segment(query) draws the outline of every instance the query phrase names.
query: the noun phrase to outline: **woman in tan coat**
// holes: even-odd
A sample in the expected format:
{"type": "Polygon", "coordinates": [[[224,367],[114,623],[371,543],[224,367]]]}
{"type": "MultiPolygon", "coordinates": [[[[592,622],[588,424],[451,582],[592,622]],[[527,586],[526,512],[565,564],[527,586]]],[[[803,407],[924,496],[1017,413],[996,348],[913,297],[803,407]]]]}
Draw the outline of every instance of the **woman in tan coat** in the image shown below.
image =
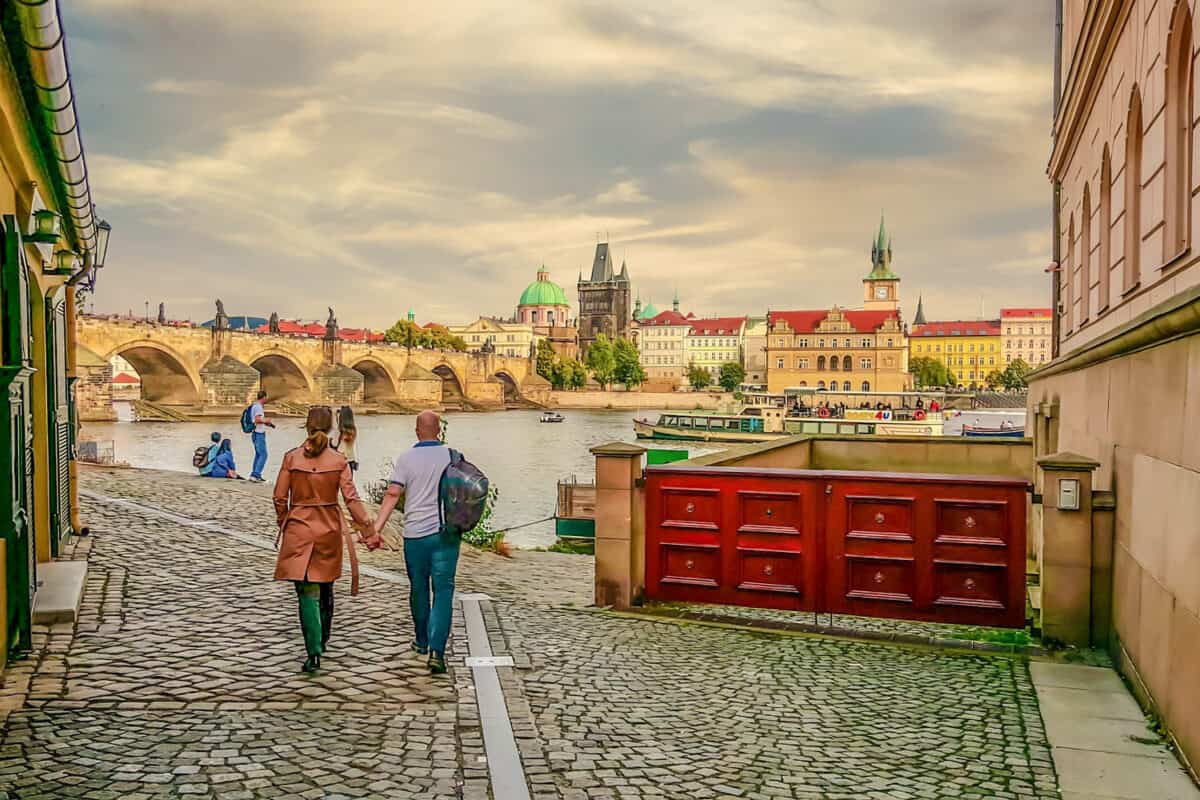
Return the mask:
{"type": "Polygon", "coordinates": [[[318,406],[310,409],[305,425],[308,436],[303,445],[286,453],[274,488],[274,501],[280,531],[275,579],[293,581],[297,592],[300,619],[307,655],[302,671],[310,674],[320,668],[320,658],[330,635],[333,613],[333,582],[341,576],[343,541],[350,551],[352,574],[351,596],[358,593],[357,562],[354,545],[338,500],[339,491],[345,500],[356,526],[367,529],[372,522],[358,496],[347,459],[329,446],[329,434],[333,426],[333,415],[330,407],[318,406]]]}

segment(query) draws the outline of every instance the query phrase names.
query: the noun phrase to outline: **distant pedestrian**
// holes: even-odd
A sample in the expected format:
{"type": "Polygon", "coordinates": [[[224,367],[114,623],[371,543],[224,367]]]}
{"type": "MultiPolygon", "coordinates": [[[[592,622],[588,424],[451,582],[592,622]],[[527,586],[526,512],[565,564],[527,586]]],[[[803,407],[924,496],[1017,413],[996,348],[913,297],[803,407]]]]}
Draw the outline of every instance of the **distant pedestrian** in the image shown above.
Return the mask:
{"type": "Polygon", "coordinates": [[[213,478],[239,479],[232,451],[231,440],[225,439],[220,443],[218,452],[209,475],[213,478]]]}
{"type": "Polygon", "coordinates": [[[341,576],[343,541],[351,554],[351,596],[358,594],[358,568],[354,542],[350,536],[338,498],[339,492],[344,499],[356,526],[361,530],[371,530],[372,522],[357,494],[349,466],[345,458],[330,447],[329,435],[333,426],[333,412],[327,405],[310,408],[305,425],[307,437],[303,445],[286,453],[275,484],[274,501],[279,526],[278,555],[274,579],[292,581],[297,594],[300,619],[307,657],[301,670],[309,674],[318,670],[331,633],[334,605],[333,582],[341,576]]]}
{"type": "Polygon", "coordinates": [[[197,467],[200,476],[208,477],[210,474],[220,449],[221,436],[220,432],[213,432],[210,437],[210,444],[205,449],[204,447],[198,448],[194,457],[194,463],[197,467]]]}
{"type": "Polygon", "coordinates": [[[356,455],[357,430],[353,410],[350,406],[342,406],[338,412],[338,438],[334,446],[347,460],[353,473],[358,470],[359,465],[356,455]]]}
{"type": "Polygon", "coordinates": [[[415,631],[412,649],[420,655],[429,655],[429,667],[432,674],[446,673],[445,649],[450,630],[454,584],[461,540],[460,536],[443,532],[439,493],[441,478],[451,460],[449,448],[440,440],[441,420],[436,412],[427,410],[418,415],[416,422],[417,443],[395,459],[389,487],[381,504],[369,546],[378,547],[382,540],[379,534],[403,496],[403,516],[404,554],[410,585],[410,605],[415,631]]]}
{"type": "Polygon", "coordinates": [[[266,417],[265,404],[269,401],[268,392],[261,390],[257,393],[257,398],[250,408],[250,417],[254,425],[252,440],[255,453],[249,481],[263,483],[262,471],[265,467],[268,460],[268,453],[266,439],[266,428],[276,428],[275,424],[266,417]]]}

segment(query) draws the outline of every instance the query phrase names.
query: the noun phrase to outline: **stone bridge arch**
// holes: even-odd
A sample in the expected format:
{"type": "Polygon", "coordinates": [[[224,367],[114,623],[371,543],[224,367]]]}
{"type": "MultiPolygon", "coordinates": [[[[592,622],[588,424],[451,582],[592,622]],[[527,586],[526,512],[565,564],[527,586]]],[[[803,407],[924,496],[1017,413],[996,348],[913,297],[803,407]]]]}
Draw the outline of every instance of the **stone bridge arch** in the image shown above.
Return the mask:
{"type": "Polygon", "coordinates": [[[444,361],[432,367],[431,371],[442,379],[442,405],[447,408],[465,408],[467,395],[466,388],[466,382],[452,366],[444,361]]]}
{"type": "Polygon", "coordinates": [[[312,377],[300,362],[288,351],[276,346],[253,355],[246,363],[259,372],[261,388],[266,391],[270,399],[284,401],[299,401],[306,400],[314,396],[314,382],[312,377]]]}
{"type": "Polygon", "coordinates": [[[172,347],[161,342],[148,339],[137,339],[118,345],[105,355],[106,362],[114,356],[123,357],[137,372],[141,380],[141,393],[144,400],[171,405],[189,405],[202,403],[202,382],[199,375],[189,363],[188,359],[172,347]]]}
{"type": "Polygon", "coordinates": [[[366,402],[394,399],[398,396],[398,379],[391,369],[379,358],[372,355],[362,357],[350,364],[351,368],[363,376],[364,381],[363,388],[364,393],[363,398],[366,402]]]}
{"type": "Polygon", "coordinates": [[[518,381],[507,371],[502,369],[496,372],[492,377],[500,381],[503,387],[503,399],[506,404],[518,403],[522,398],[518,381]]]}

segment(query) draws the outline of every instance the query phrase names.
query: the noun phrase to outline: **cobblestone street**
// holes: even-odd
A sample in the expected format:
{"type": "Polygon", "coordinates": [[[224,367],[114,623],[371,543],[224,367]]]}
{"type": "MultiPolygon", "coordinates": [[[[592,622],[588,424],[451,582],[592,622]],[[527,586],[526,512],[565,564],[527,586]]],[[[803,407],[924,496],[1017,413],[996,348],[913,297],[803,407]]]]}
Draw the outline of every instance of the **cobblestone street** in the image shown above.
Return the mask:
{"type": "MultiPolygon", "coordinates": [[[[134,470],[85,469],[83,515],[94,535],[74,545],[91,561],[79,624],[39,629],[33,656],[10,666],[0,708],[7,714],[0,751],[0,798],[37,798],[486,798],[488,771],[461,618],[456,616],[450,676],[430,677],[422,661],[408,654],[407,599],[399,553],[364,553],[363,593],[350,599],[347,580],[340,581],[333,638],[319,677],[299,673],[303,658],[292,586],[272,581],[274,518],[265,488],[134,470]]],[[[534,798],[734,797],[751,798],[1058,798],[1057,784],[1027,667],[1023,660],[791,635],[762,634],[674,621],[632,619],[587,609],[591,594],[591,558],[520,551],[513,560],[464,548],[458,588],[491,595],[483,610],[495,653],[512,655],[516,666],[498,668],[513,728],[534,798]]]]}

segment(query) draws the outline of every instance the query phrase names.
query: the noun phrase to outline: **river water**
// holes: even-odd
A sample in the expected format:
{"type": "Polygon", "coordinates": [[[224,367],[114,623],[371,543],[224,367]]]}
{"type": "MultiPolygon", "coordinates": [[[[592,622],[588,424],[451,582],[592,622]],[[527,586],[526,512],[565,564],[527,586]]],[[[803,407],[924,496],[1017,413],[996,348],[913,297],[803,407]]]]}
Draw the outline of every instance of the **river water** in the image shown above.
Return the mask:
{"type": "MultiPolygon", "coordinates": [[[[563,424],[540,424],[538,411],[513,411],[490,413],[447,413],[447,441],[480,467],[499,490],[494,519],[495,528],[505,528],[554,515],[558,480],[574,475],[585,483],[593,479],[594,459],[588,449],[610,441],[634,441],[633,416],[657,419],[658,411],[565,410],[563,424]]],[[[125,422],[84,424],[84,438],[113,442],[116,458],[135,467],[190,472],[193,449],[208,442],[214,430],[231,439],[238,471],[248,476],[254,455],[250,437],[242,433],[237,418],[184,423],[125,422]]],[[[415,441],[413,415],[362,415],[357,418],[360,435],[357,453],[361,465],[356,477],[360,492],[365,492],[369,483],[388,475],[391,458],[415,441]]],[[[278,429],[268,432],[269,461],[263,476],[273,481],[284,452],[303,441],[302,419],[277,417],[278,429]]],[[[555,542],[553,522],[544,522],[507,533],[506,540],[516,547],[544,547],[555,542]]],[[[947,435],[957,435],[963,423],[998,426],[1003,418],[1023,425],[1024,413],[967,412],[946,422],[947,435]]],[[[694,443],[686,449],[693,455],[712,452],[715,448],[694,443]]],[[[685,445],[654,444],[664,449],[683,449],[685,445]]]]}

